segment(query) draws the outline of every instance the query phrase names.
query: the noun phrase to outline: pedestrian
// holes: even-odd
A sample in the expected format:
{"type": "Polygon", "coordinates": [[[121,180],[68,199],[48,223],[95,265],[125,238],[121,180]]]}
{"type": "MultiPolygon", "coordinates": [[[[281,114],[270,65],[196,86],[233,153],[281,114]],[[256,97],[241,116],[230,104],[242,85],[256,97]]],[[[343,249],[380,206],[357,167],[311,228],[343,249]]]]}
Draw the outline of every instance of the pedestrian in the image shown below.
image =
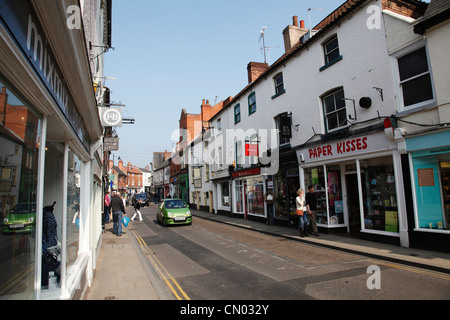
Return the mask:
{"type": "Polygon", "coordinates": [[[108,223],[109,223],[110,217],[110,212],[109,208],[110,202],[110,193],[111,192],[107,191],[105,196],[104,203],[104,218],[105,224],[108,223]]]}
{"type": "Polygon", "coordinates": [[[309,185],[308,188],[309,192],[306,196],[306,206],[308,214],[310,225],[310,226],[313,230],[314,237],[315,236],[319,236],[318,230],[316,222],[317,204],[317,200],[314,187],[313,185],[309,185]]]}
{"type": "Polygon", "coordinates": [[[131,219],[131,221],[134,221],[134,218],[137,216],[135,215],[139,215],[139,221],[143,221],[143,219],[140,211],[141,205],[141,199],[137,200],[139,201],[136,201],[134,206],[135,212],[131,219]]]}
{"type": "Polygon", "coordinates": [[[304,190],[301,188],[297,190],[296,207],[296,214],[299,218],[299,226],[300,236],[303,237],[308,236],[305,231],[305,227],[308,226],[308,220],[306,212],[305,201],[304,190]]]}
{"type": "Polygon", "coordinates": [[[112,212],[113,220],[113,233],[117,235],[118,236],[122,236],[122,223],[123,215],[126,215],[125,207],[121,198],[119,194],[115,193],[112,198],[110,202],[110,211],[112,212]]]}

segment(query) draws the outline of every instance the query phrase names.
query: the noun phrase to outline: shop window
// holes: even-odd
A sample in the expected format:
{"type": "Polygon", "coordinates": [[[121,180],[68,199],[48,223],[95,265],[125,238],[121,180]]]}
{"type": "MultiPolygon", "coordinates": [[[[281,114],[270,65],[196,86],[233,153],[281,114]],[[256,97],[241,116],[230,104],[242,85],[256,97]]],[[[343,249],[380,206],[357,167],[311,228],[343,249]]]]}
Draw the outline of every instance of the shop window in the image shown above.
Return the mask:
{"type": "Polygon", "coordinates": [[[265,214],[264,209],[264,205],[263,182],[263,178],[254,178],[252,179],[247,179],[247,188],[246,192],[247,196],[248,212],[250,214],[263,216],[265,214]]]}
{"type": "Polygon", "coordinates": [[[324,110],[326,131],[329,132],[336,129],[347,126],[347,118],[346,107],[344,97],[344,89],[339,89],[323,97],[323,106],[324,110]]]}
{"type": "Polygon", "coordinates": [[[0,239],[2,246],[0,264],[0,299],[30,300],[34,299],[35,270],[36,226],[36,205],[39,145],[40,141],[41,115],[21,101],[17,94],[13,92],[0,81],[0,206],[1,230],[0,239]]]}
{"type": "Polygon", "coordinates": [[[51,142],[46,142],[45,165],[44,190],[44,203],[42,233],[42,260],[41,289],[46,289],[53,290],[61,287],[62,273],[62,264],[64,251],[63,230],[63,218],[64,210],[63,205],[64,173],[64,153],[65,148],[63,143],[51,142]]]}
{"type": "Polygon", "coordinates": [[[312,185],[314,186],[317,202],[316,223],[327,226],[344,224],[344,218],[341,177],[339,166],[318,166],[320,167],[309,168],[305,169],[305,186],[312,185]]]}
{"type": "Polygon", "coordinates": [[[237,213],[243,213],[245,212],[244,203],[244,182],[241,180],[236,180],[235,185],[235,202],[236,206],[235,211],[237,213]]]}
{"type": "Polygon", "coordinates": [[[80,196],[81,174],[81,160],[70,150],[68,154],[67,201],[67,217],[66,234],[67,232],[66,241],[66,266],[69,275],[71,270],[70,267],[74,263],[78,256],[79,246],[79,237],[80,215],[80,196]]]}
{"type": "Polygon", "coordinates": [[[393,161],[391,156],[383,157],[365,160],[360,160],[360,165],[364,204],[364,229],[369,230],[376,230],[399,233],[398,219],[398,215],[395,180],[394,175],[393,161]]]}
{"type": "Polygon", "coordinates": [[[418,228],[430,230],[450,230],[450,154],[441,154],[435,156],[417,157],[413,157],[414,175],[418,223],[418,228]]]}
{"type": "Polygon", "coordinates": [[[229,189],[228,182],[222,182],[224,183],[220,183],[220,205],[222,206],[229,207],[229,189]]]}
{"type": "Polygon", "coordinates": [[[433,100],[433,92],[430,72],[427,55],[425,46],[417,50],[399,58],[398,59],[398,66],[404,106],[409,107],[421,103],[433,100]]]}

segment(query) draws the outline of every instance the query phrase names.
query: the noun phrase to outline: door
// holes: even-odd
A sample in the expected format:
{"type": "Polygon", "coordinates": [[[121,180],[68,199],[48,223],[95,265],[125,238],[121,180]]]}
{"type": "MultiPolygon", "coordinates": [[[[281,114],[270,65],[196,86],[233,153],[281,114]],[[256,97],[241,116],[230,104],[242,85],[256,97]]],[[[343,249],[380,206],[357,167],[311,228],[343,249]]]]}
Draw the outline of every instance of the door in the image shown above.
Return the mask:
{"type": "Polygon", "coordinates": [[[360,210],[359,195],[357,173],[346,174],[347,201],[348,217],[350,233],[359,233],[361,229],[361,221],[360,210]]]}

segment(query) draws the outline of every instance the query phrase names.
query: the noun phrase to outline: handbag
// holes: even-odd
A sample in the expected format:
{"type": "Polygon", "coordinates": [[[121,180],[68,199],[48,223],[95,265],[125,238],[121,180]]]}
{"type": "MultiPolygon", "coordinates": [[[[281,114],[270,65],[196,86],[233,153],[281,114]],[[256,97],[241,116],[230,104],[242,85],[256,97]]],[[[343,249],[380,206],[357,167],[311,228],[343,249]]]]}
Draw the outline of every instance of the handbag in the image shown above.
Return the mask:
{"type": "Polygon", "coordinates": [[[126,216],[125,216],[122,221],[125,227],[127,227],[130,221],[130,218],[126,216]]]}
{"type": "Polygon", "coordinates": [[[296,215],[299,216],[303,216],[303,210],[299,209],[296,210],[296,215]]]}

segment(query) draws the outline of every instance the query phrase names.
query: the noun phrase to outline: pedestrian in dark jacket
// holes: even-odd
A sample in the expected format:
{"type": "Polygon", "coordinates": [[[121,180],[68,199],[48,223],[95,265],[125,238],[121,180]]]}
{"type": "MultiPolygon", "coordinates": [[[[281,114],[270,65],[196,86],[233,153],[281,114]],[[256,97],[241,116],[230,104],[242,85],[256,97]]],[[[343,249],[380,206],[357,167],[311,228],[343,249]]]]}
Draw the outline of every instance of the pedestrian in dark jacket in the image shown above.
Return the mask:
{"type": "Polygon", "coordinates": [[[124,205],[122,200],[119,194],[118,193],[114,193],[110,203],[110,212],[112,212],[113,218],[113,232],[118,236],[122,236],[122,222],[123,216],[127,214],[126,213],[124,205]]]}
{"type": "Polygon", "coordinates": [[[139,215],[139,221],[142,221],[143,220],[142,217],[140,210],[141,206],[141,199],[137,200],[139,201],[136,201],[134,206],[135,212],[131,219],[131,221],[134,221],[134,218],[137,216],[135,215],[139,215]]]}

